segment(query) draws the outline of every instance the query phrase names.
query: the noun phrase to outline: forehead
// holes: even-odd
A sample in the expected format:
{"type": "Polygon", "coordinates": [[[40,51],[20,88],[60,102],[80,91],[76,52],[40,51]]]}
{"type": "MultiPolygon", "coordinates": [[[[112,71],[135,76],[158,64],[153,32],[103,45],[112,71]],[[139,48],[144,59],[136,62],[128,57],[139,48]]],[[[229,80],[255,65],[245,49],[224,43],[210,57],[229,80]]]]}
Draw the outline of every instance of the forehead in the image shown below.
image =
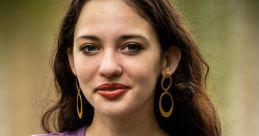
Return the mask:
{"type": "Polygon", "coordinates": [[[87,2],[86,2],[82,9],[78,20],[76,26],[76,31],[80,30],[83,27],[92,27],[87,29],[96,29],[96,27],[104,26],[108,27],[112,26],[113,28],[117,26],[121,26],[119,27],[125,26],[124,29],[134,29],[132,28],[138,29],[136,28],[152,29],[148,22],[143,18],[124,2],[121,0],[91,0],[87,2]]]}
{"type": "Polygon", "coordinates": [[[89,16],[109,15],[123,16],[124,15],[130,16],[134,15],[139,16],[122,0],[91,0],[85,3],[81,12],[81,14],[84,14],[84,10],[86,13],[87,11],[89,16]]]}

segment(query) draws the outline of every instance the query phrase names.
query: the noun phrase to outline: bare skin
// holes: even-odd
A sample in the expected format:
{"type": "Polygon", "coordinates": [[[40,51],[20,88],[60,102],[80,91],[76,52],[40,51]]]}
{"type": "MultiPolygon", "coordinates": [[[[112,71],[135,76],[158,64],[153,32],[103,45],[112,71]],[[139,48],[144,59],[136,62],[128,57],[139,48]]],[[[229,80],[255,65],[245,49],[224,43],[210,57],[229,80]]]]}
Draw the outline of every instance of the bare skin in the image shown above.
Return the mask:
{"type": "Polygon", "coordinates": [[[86,98],[94,108],[94,116],[92,124],[87,127],[85,134],[87,136],[152,136],[166,136],[167,134],[161,129],[156,120],[153,109],[155,86],[159,75],[172,74],[175,70],[180,59],[180,52],[178,48],[173,47],[166,52],[162,53],[157,36],[151,25],[136,13],[121,0],[94,0],[86,3],[81,12],[75,29],[74,38],[74,44],[73,48],[69,49],[68,53],[70,65],[73,72],[77,77],[81,88],[86,98]],[[114,83],[122,85],[126,88],[121,89],[123,93],[116,93],[115,97],[110,97],[111,90],[106,91],[109,97],[101,94],[98,88],[103,88],[103,84],[114,84],[114,83]]]}

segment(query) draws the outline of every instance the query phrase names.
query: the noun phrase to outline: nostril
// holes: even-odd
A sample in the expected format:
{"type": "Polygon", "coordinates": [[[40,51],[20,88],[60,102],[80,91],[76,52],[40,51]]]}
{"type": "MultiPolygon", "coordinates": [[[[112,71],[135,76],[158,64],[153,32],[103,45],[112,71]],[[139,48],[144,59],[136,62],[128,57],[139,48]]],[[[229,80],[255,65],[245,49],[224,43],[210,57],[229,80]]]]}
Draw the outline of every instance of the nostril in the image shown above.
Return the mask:
{"type": "Polygon", "coordinates": [[[100,64],[99,71],[100,75],[101,75],[108,78],[115,77],[117,77],[121,75],[123,70],[122,69],[122,68],[118,62],[114,60],[110,59],[105,59],[101,65],[100,64]]]}
{"type": "Polygon", "coordinates": [[[117,68],[111,68],[103,70],[100,71],[100,74],[105,77],[108,78],[115,78],[121,75],[122,73],[122,69],[119,67],[115,67],[117,68]]]}

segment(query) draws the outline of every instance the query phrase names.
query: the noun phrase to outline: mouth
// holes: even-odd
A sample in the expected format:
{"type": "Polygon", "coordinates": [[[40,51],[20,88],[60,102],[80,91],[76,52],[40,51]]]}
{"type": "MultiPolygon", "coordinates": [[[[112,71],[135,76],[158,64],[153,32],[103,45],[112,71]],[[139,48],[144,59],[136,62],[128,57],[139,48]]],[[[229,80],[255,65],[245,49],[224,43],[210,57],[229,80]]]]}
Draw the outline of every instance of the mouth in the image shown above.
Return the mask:
{"type": "Polygon", "coordinates": [[[106,83],[104,84],[103,84],[99,86],[95,89],[95,93],[96,92],[102,96],[110,99],[119,97],[120,96],[126,93],[129,89],[129,87],[123,84],[119,83],[106,83]]]}

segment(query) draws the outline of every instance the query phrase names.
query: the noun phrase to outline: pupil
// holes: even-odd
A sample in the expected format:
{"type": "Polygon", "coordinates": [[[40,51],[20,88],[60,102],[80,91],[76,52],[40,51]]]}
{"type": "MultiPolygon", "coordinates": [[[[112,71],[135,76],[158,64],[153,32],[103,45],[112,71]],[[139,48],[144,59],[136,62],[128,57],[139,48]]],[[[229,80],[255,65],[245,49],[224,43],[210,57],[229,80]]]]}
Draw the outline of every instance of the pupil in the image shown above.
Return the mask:
{"type": "Polygon", "coordinates": [[[138,47],[134,45],[129,45],[129,50],[133,51],[137,51],[138,47]]]}
{"type": "Polygon", "coordinates": [[[95,48],[94,46],[88,46],[88,51],[92,51],[96,49],[95,48]]]}

